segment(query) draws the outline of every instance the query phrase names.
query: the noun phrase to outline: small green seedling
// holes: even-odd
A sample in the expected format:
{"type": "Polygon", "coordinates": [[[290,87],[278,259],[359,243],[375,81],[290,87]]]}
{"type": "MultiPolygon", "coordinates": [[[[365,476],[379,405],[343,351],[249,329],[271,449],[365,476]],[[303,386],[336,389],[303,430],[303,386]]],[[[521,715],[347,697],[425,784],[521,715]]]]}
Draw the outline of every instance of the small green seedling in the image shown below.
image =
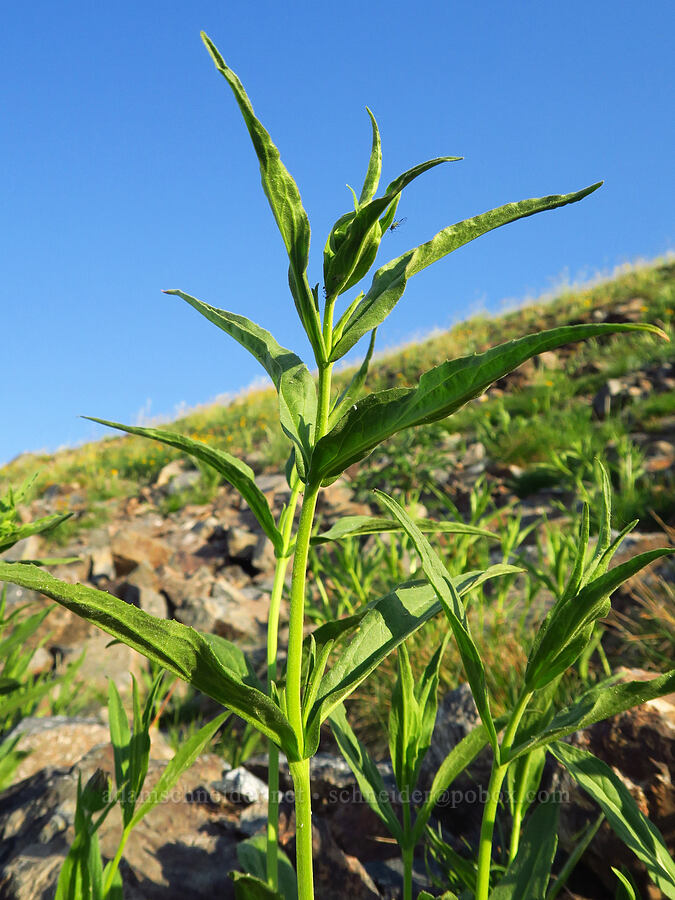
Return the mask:
{"type": "Polygon", "coordinates": [[[132,677],[133,727],[130,723],[117,687],[110,681],[108,700],[109,725],[114,757],[115,791],[111,790],[110,777],[99,769],[82,790],[79,782],[75,823],[75,837],[60,873],[55,900],[123,900],[123,886],[119,866],[131,832],[152,808],[162,801],[184,773],[204,750],[230,714],[222,713],[189,738],[169,762],[153,788],[144,790],[150,757],[151,741],[150,732],[154,719],[156,706],[161,702],[162,674],[154,680],[142,707],[136,680],[132,677]],[[98,840],[98,831],[111,810],[117,805],[121,810],[122,830],[114,857],[103,867],[98,840]]]}

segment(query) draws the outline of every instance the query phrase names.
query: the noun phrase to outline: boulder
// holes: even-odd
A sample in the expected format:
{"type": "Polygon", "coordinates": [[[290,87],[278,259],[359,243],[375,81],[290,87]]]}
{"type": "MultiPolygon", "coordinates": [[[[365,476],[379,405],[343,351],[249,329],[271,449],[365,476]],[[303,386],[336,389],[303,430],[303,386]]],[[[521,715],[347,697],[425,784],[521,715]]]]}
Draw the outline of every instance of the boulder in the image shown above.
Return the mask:
{"type": "MultiPolygon", "coordinates": [[[[210,900],[214,897],[234,898],[233,884],[228,876],[229,871],[236,868],[237,810],[228,800],[215,801],[208,786],[221,777],[222,761],[214,755],[204,755],[182,777],[165,802],[158,804],[136,828],[125,849],[122,870],[126,900],[210,900]]],[[[5,900],[52,900],[62,861],[75,835],[73,826],[78,773],[84,784],[97,768],[110,772],[113,768],[112,749],[109,745],[90,751],[76,766],[45,769],[5,791],[0,797],[0,896],[5,900]]],[[[106,859],[112,858],[117,846],[121,826],[118,809],[114,809],[99,830],[102,853],[106,859]]],[[[165,763],[151,760],[146,787],[151,787],[164,769],[165,763]]]]}

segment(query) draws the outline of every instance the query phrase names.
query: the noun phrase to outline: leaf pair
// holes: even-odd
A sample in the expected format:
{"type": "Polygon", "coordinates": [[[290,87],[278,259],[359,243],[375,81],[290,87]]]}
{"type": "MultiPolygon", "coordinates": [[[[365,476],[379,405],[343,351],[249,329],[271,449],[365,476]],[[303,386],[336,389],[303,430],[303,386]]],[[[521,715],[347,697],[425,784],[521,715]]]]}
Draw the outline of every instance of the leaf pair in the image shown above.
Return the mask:
{"type": "MultiPolygon", "coordinates": [[[[305,754],[314,755],[318,746],[320,725],[368,676],[387,656],[427,622],[441,612],[442,606],[432,588],[417,581],[399,586],[358,613],[345,620],[327,624],[314,631],[318,656],[320,647],[336,638],[346,628],[358,626],[358,630],[322,679],[310,707],[305,707],[305,754]]],[[[510,574],[519,570],[509,565],[494,565],[484,571],[470,572],[452,579],[452,588],[459,597],[476,588],[489,579],[510,574]]]]}
{"type": "Polygon", "coordinates": [[[529,656],[525,677],[525,689],[531,691],[540,689],[552,681],[576,661],[590,641],[595,623],[606,616],[610,608],[610,595],[621,585],[652,561],[675,552],[673,547],[645,552],[608,571],[609,564],[624,538],[637,522],[630,523],[613,541],[611,537],[611,496],[609,480],[605,469],[599,464],[603,486],[602,493],[601,521],[599,537],[592,557],[588,561],[589,535],[589,507],[584,506],[575,563],[568,585],[543,622],[537,634],[529,656]]]}

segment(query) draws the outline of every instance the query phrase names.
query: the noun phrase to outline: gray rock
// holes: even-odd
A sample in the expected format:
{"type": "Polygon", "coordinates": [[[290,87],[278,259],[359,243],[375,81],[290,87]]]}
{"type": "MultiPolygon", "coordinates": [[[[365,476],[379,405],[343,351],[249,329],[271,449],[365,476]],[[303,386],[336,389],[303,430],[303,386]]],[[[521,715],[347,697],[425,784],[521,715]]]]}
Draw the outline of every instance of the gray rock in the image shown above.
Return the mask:
{"type": "Polygon", "coordinates": [[[212,784],[213,788],[217,790],[234,803],[253,804],[261,801],[268,802],[269,792],[267,784],[244,767],[238,767],[227,772],[221,780],[212,784]]]}
{"type": "MultiPolygon", "coordinates": [[[[204,786],[219,776],[222,764],[218,757],[206,755],[198,759],[193,767],[183,775],[165,802],[158,804],[135,830],[125,849],[122,869],[125,899],[137,900],[210,900],[214,897],[232,899],[235,893],[227,872],[236,867],[237,810],[226,801],[216,805],[204,786]]],[[[79,771],[84,784],[98,767],[111,773],[113,766],[112,749],[91,751],[76,767],[46,769],[0,794],[0,896],[5,900],[52,900],[61,865],[74,836],[73,825],[79,771]]],[[[120,832],[120,819],[116,808],[98,830],[104,859],[110,859],[116,850],[120,832]]],[[[151,789],[166,765],[151,760],[146,786],[151,789]]]]}
{"type": "Polygon", "coordinates": [[[599,419],[604,420],[621,405],[621,399],[626,393],[627,387],[624,381],[618,378],[610,378],[596,394],[592,401],[592,407],[594,415],[599,419]]]}

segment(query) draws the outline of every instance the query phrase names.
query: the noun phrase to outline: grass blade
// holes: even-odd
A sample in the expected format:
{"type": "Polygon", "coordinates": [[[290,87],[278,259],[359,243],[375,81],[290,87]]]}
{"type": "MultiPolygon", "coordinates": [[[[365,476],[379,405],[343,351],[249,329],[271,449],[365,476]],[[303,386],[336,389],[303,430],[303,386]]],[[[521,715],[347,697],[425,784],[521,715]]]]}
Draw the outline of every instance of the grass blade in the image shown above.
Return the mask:
{"type": "Polygon", "coordinates": [[[495,756],[499,756],[499,745],[490,709],[485,672],[482,660],[470,632],[465,609],[444,564],[422,533],[415,525],[406,512],[398,503],[381,491],[376,491],[378,498],[399,522],[410,538],[420,557],[424,572],[441,603],[452,630],[481,720],[487,729],[495,756]]]}

